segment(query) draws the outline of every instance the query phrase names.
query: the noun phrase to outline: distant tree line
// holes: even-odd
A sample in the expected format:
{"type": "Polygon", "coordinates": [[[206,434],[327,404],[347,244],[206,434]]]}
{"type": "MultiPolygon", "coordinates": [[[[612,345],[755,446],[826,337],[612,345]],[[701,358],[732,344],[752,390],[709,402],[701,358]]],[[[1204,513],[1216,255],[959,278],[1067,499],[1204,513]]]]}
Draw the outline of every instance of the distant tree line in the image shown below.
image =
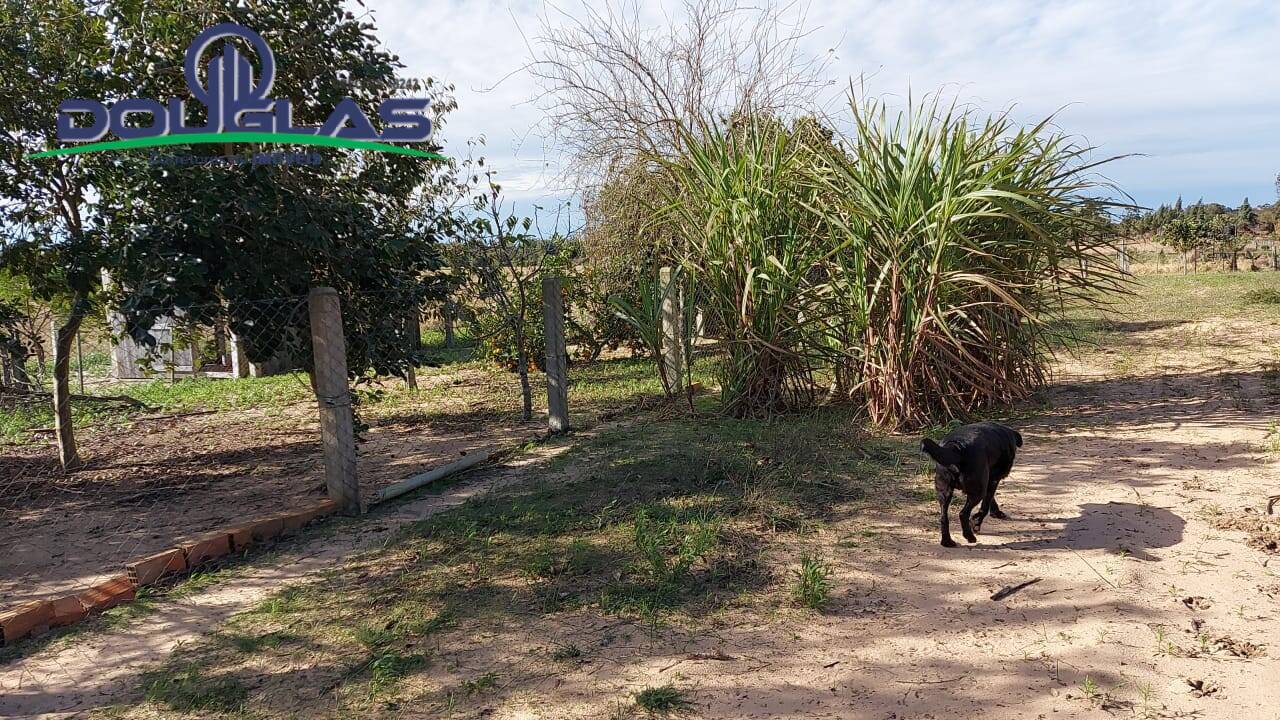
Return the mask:
{"type": "Polygon", "coordinates": [[[1146,213],[1132,212],[1117,222],[1117,230],[1120,235],[1131,238],[1149,237],[1181,255],[1184,269],[1198,269],[1199,261],[1204,254],[1216,254],[1230,261],[1230,270],[1239,270],[1239,258],[1252,242],[1266,238],[1275,238],[1280,203],[1254,207],[1246,196],[1238,207],[1231,207],[1218,203],[1207,203],[1201,200],[1185,207],[1180,196],[1172,205],[1164,204],[1146,213]]]}

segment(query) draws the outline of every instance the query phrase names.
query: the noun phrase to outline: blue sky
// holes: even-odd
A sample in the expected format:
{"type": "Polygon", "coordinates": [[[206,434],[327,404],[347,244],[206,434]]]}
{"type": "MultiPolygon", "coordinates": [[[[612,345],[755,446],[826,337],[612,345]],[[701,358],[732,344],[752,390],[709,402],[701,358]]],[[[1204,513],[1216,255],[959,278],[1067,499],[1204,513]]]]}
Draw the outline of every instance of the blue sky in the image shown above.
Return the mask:
{"type": "MultiPolygon", "coordinates": [[[[805,49],[830,60],[828,73],[837,86],[820,103],[833,110],[850,76],[869,75],[869,89],[878,95],[897,96],[940,89],[989,111],[1012,107],[1016,118],[1031,123],[1057,110],[1060,129],[1083,137],[1106,154],[1143,154],[1111,165],[1106,174],[1144,205],[1156,205],[1182,195],[1188,203],[1200,198],[1234,205],[1247,195],[1255,205],[1276,201],[1274,184],[1280,156],[1280,2],[1061,0],[1051,3],[1011,0],[977,2],[909,0],[846,0],[795,5],[811,32],[805,49]]],[[[542,114],[532,101],[539,89],[522,69],[529,58],[524,36],[534,34],[547,6],[531,0],[365,0],[386,46],[401,57],[411,74],[432,76],[457,84],[460,107],[444,134],[448,152],[462,154],[466,137],[485,136],[489,161],[500,171],[510,195],[523,206],[554,203],[572,191],[556,181],[567,160],[548,137],[542,114]]],[[[663,21],[659,5],[678,13],[677,2],[645,2],[655,25],[663,21]]],[[[570,14],[581,8],[578,0],[563,0],[554,6],[570,14]]]]}

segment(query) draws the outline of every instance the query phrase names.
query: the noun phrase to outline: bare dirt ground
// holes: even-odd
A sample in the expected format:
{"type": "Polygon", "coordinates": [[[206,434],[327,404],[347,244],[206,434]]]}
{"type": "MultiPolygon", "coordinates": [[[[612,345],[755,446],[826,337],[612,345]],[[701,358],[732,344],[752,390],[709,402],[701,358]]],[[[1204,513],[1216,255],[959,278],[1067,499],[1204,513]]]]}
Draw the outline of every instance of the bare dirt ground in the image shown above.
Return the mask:
{"type": "Polygon", "coordinates": [[[1280,699],[1280,556],[1248,547],[1243,532],[1217,529],[1222,517],[1258,518],[1267,496],[1280,492],[1278,460],[1259,451],[1280,407],[1280,390],[1257,363],[1275,357],[1280,335],[1276,328],[1222,321],[1132,328],[1127,339],[1147,364],[1140,374],[1115,378],[1108,360],[1064,367],[1050,416],[1020,425],[1027,444],[1001,505],[1013,519],[985,524],[979,544],[950,551],[938,546],[934,524],[921,517],[887,517],[837,524],[833,534],[872,529],[884,540],[838,558],[835,578],[844,595],[820,617],[778,617],[720,627],[674,652],[633,665],[616,656],[626,669],[603,686],[591,667],[555,691],[557,701],[574,691],[583,701],[682,675],[704,717],[1012,718],[1127,717],[1279,718],[1280,699]],[[989,599],[997,590],[1029,581],[1036,583],[999,602],[989,599]],[[723,653],[733,661],[695,660],[691,653],[723,653]]]}
{"type": "Polygon", "coordinates": [[[164,605],[122,628],[93,633],[84,638],[71,636],[0,668],[0,718],[58,718],[81,717],[97,708],[118,702],[134,690],[138,674],[174,649],[197,638],[291,584],[338,566],[355,552],[386,541],[404,525],[457,506],[468,499],[518,481],[521,464],[515,461],[509,467],[493,470],[466,483],[380,509],[371,516],[347,522],[336,531],[290,544],[277,554],[236,571],[234,577],[206,591],[164,605]]]}
{"type": "MultiPolygon", "coordinates": [[[[1051,393],[1054,410],[1019,424],[1026,449],[1002,494],[1009,521],[988,520],[977,544],[951,550],[939,547],[934,515],[915,508],[836,518],[823,529],[821,543],[833,567],[834,601],[820,614],[783,606],[732,608],[696,627],[658,627],[602,615],[594,608],[533,618],[528,623],[439,642],[450,651],[426,671],[428,687],[458,687],[488,672],[501,679],[494,701],[471,700],[453,716],[507,719],[644,717],[632,700],[638,690],[673,684],[690,702],[685,715],[703,718],[867,718],[897,720],[936,718],[1280,718],[1280,556],[1233,525],[1276,533],[1278,522],[1262,522],[1266,496],[1280,493],[1278,458],[1261,450],[1280,406],[1278,377],[1263,367],[1280,347],[1280,329],[1243,320],[1218,319],[1199,323],[1124,324],[1119,347],[1063,366],[1051,393]],[[581,657],[557,668],[546,659],[564,646],[581,649],[581,657]],[[1032,582],[1001,600],[991,599],[999,590],[1032,582]]],[[[343,708],[272,682],[258,707],[309,707],[320,716],[341,717],[343,708]]],[[[771,564],[795,567],[797,549],[771,564]]],[[[402,707],[387,717],[410,717],[402,707]]]]}
{"type": "MultiPolygon", "coordinates": [[[[1280,492],[1280,457],[1265,450],[1280,407],[1280,380],[1273,365],[1280,347],[1280,327],[1238,317],[1202,321],[1121,323],[1117,343],[1062,366],[1050,393],[1053,409],[1018,423],[1027,445],[1000,498],[1011,520],[988,519],[975,546],[939,548],[934,515],[915,506],[831,518],[818,538],[833,569],[834,600],[821,613],[774,605],[731,608],[693,627],[654,626],[585,608],[504,624],[455,644],[424,672],[433,684],[455,685],[488,670],[501,680],[492,700],[471,698],[454,716],[510,719],[631,717],[635,691],[672,683],[686,693],[689,716],[712,718],[866,718],[902,720],[980,715],[985,718],[1280,718],[1280,558],[1266,540],[1278,531],[1264,516],[1266,497],[1280,492]],[[581,649],[581,657],[547,670],[552,649],[570,645],[581,649]],[[997,601],[993,593],[1028,582],[1024,588],[997,601]]],[[[316,539],[244,583],[232,579],[137,628],[103,633],[79,643],[56,644],[0,669],[0,717],[76,716],[113,703],[132,708],[127,717],[164,717],[166,712],[139,703],[138,669],[163,660],[171,647],[194,640],[290,578],[336,566],[351,548],[383,539],[388,520],[363,540],[316,539]]],[[[270,691],[260,704],[292,713],[344,716],[310,678],[305,656],[296,667],[261,669],[270,691]]],[[[518,469],[477,475],[467,493],[521,480],[518,469]]],[[[773,550],[775,565],[794,566],[799,551],[773,550]]],[[[404,506],[404,518],[431,511],[429,498],[404,506]]],[[[378,716],[416,717],[412,708],[381,706],[378,716]]]]}
{"type": "MultiPolygon", "coordinates": [[[[0,467],[0,548],[0,608],[77,591],[120,573],[123,563],[172,547],[176,541],[325,499],[323,464],[315,406],[308,402],[277,408],[159,416],[81,433],[80,443],[88,468],[68,476],[57,470],[56,455],[45,446],[5,447],[0,467]]],[[[433,400],[435,414],[421,414],[408,407],[376,417],[360,448],[359,464],[363,498],[372,498],[378,489],[485,448],[506,447],[537,434],[540,423],[523,423],[489,411],[470,410],[464,400],[443,408],[433,400]]],[[[422,392],[431,393],[430,383],[479,382],[475,377],[436,376],[423,384],[422,392]]]]}

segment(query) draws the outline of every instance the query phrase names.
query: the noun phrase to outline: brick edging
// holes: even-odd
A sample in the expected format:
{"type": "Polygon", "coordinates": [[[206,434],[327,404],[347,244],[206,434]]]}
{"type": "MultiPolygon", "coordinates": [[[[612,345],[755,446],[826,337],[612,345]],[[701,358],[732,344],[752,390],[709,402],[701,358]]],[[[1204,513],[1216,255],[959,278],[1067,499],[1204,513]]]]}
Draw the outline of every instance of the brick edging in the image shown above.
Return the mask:
{"type": "Polygon", "coordinates": [[[125,574],[116,576],[82,591],[50,600],[31,601],[0,611],[0,646],[7,646],[29,636],[39,635],[51,628],[75,624],[90,616],[135,599],[138,588],[153,585],[161,579],[188,572],[216,558],[243,551],[251,546],[300,529],[316,519],[338,513],[341,508],[337,502],[327,500],[321,503],[193,537],[176,543],[174,547],[124,564],[125,574]]]}

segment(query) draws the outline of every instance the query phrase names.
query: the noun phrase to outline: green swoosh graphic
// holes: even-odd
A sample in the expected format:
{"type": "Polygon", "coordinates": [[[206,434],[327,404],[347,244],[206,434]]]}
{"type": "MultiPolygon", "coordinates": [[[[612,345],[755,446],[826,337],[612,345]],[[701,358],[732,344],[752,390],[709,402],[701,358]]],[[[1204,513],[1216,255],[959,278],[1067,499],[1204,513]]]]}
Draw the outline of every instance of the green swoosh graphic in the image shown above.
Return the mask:
{"type": "Polygon", "coordinates": [[[98,142],[28,154],[27,159],[34,159],[115,150],[124,150],[175,145],[202,144],[217,144],[233,142],[246,142],[320,146],[377,151],[438,160],[447,159],[440,154],[378,142],[358,140],[327,136],[286,133],[252,132],[227,132],[223,133],[194,133],[98,142]]]}

